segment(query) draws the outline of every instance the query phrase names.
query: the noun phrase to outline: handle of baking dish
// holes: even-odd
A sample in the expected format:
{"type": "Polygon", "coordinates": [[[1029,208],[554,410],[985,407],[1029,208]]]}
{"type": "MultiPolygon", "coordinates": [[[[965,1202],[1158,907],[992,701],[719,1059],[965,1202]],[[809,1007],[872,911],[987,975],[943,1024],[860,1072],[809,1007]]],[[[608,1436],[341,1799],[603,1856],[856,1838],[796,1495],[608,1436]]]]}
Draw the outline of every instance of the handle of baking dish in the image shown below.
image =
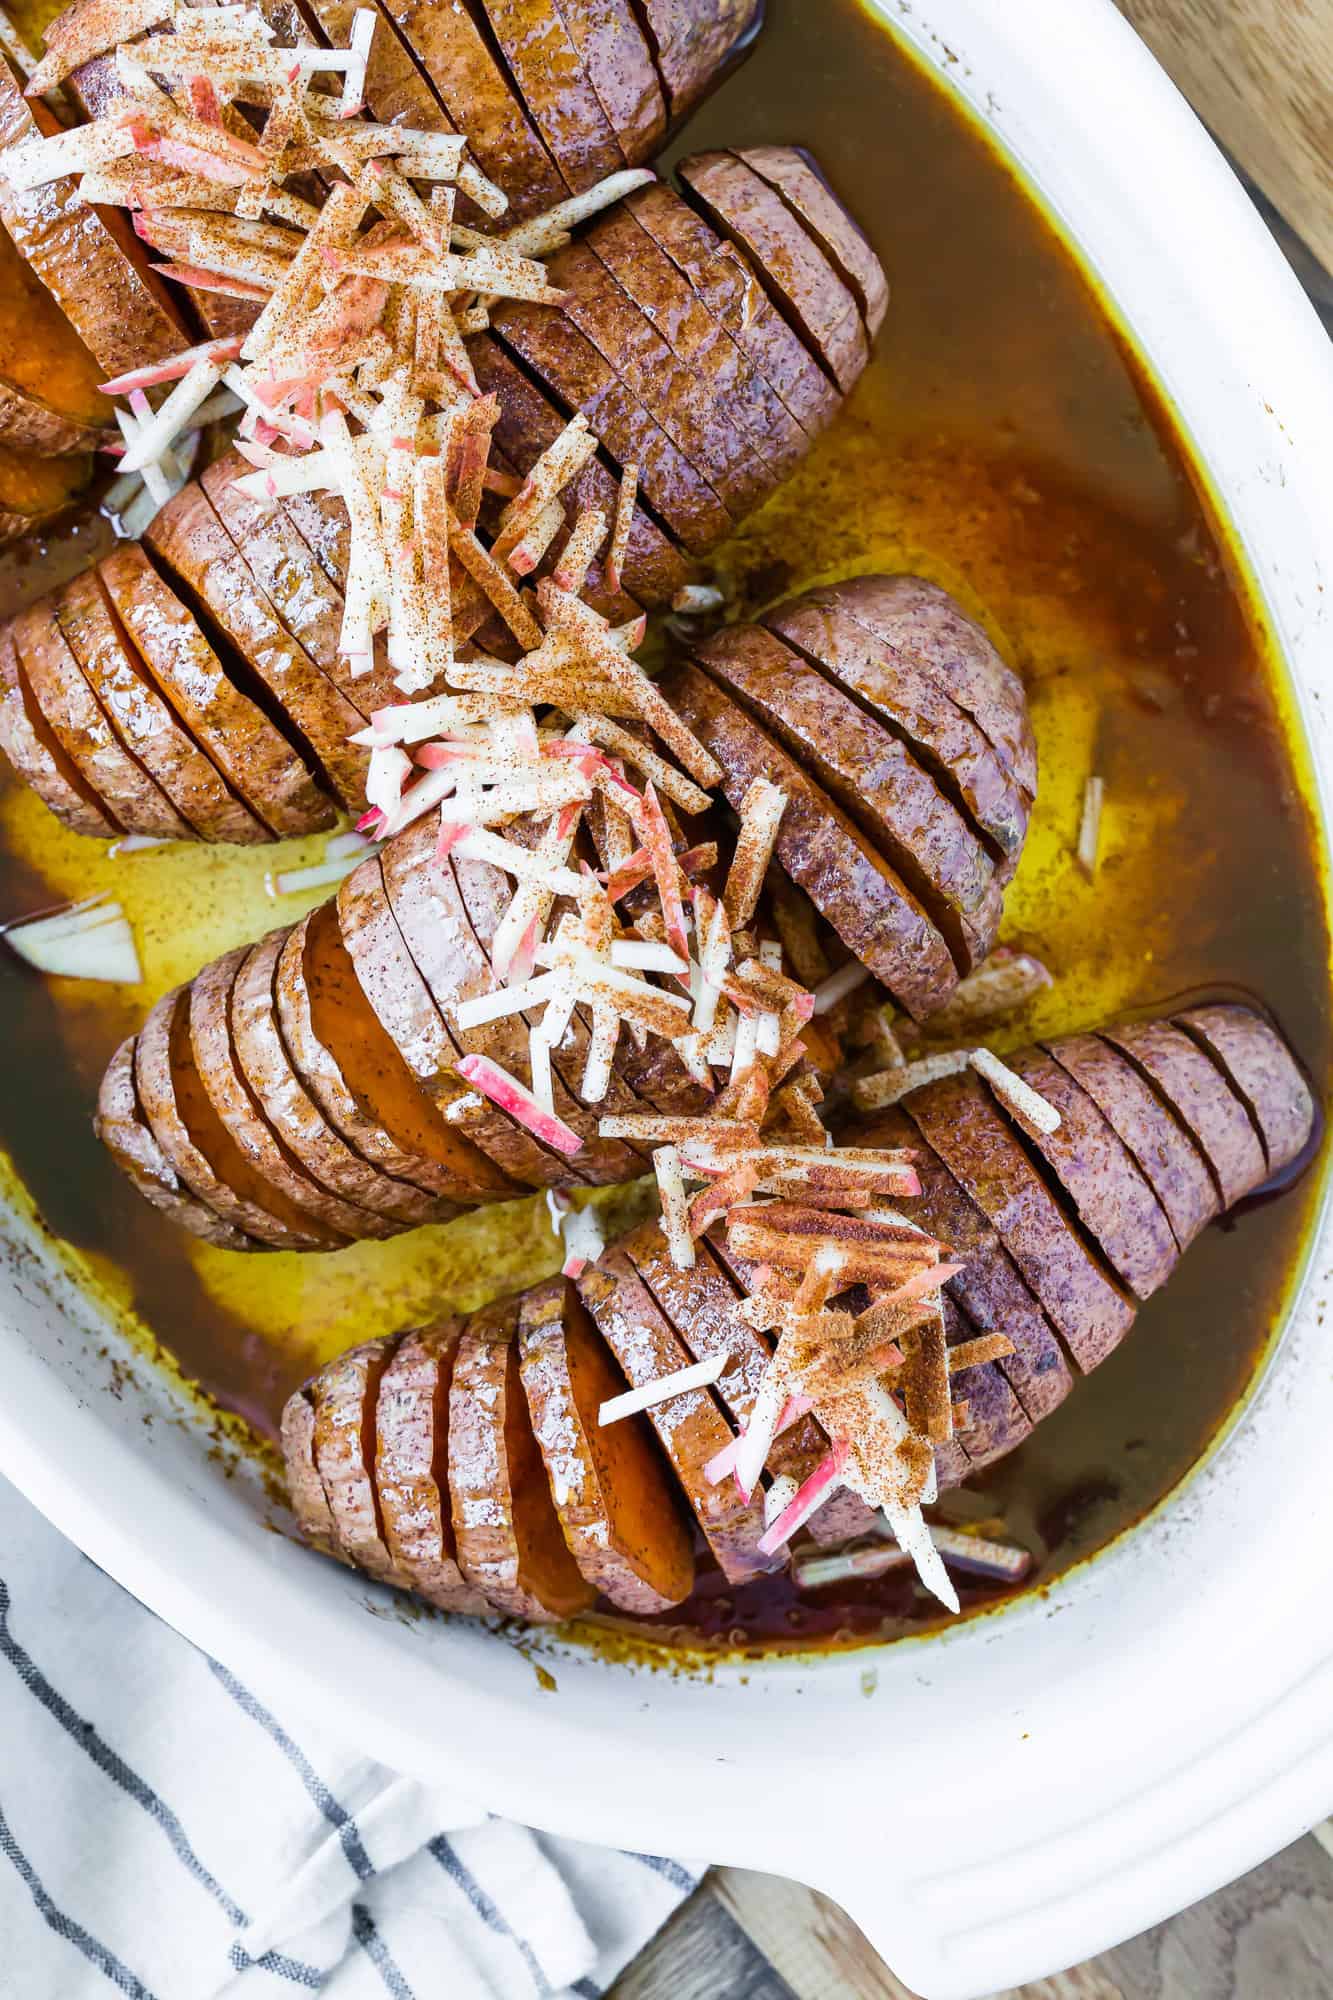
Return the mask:
{"type": "MultiPolygon", "coordinates": [[[[978,1968],[956,1917],[930,1894],[922,1896],[896,1873],[894,1853],[865,1836],[854,1851],[826,1852],[810,1876],[824,1895],[837,1904],[906,1989],[905,2000],[982,2000],[996,1991],[995,1981],[978,1968]]],[[[848,1928],[847,1937],[829,1941],[830,1954],[844,1968],[849,1990],[861,1990],[855,1975],[858,1964],[865,1965],[865,1990],[878,1992],[877,1969],[867,1964],[864,1943],[848,1928]]]]}

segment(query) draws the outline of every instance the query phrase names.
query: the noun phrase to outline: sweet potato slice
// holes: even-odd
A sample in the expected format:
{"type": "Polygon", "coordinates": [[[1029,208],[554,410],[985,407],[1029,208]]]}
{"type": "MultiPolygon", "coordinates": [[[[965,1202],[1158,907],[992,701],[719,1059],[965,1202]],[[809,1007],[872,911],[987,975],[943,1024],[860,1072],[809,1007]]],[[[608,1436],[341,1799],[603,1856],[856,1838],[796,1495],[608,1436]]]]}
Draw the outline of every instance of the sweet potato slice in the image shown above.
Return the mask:
{"type": "Polygon", "coordinates": [[[719,81],[719,73],[732,66],[759,31],[764,17],[764,0],[639,0],[659,70],[667,89],[672,123],[681,121],[719,81]]]}
{"type": "Polygon", "coordinates": [[[632,0],[559,0],[566,27],[578,49],[586,74],[629,165],[653,159],[659,149],[667,127],[667,108],[663,90],[644,34],[635,16],[632,0]]]}
{"type": "Polygon", "coordinates": [[[99,563],[99,573],[117,614],[160,693],[248,809],[259,834],[250,833],[248,823],[238,817],[233,839],[247,843],[278,833],[263,798],[265,772],[299,760],[251,698],[233,683],[196,619],[135,543],[123,543],[99,563]]]}
{"type": "Polygon", "coordinates": [[[855,1144],[910,1148],[922,1190],[919,1202],[911,1204],[911,1218],[948,1247],[949,1260],[963,1264],[963,1269],[946,1288],[978,1331],[1003,1333],[1011,1339],[1015,1352],[998,1363],[1031,1420],[1038,1421],[1061,1404],[1074,1381],[1055,1333],[991,1224],[911,1123],[896,1107],[855,1132],[855,1144]]]}
{"type": "Polygon", "coordinates": [[[334,903],[313,913],[305,930],[303,968],[312,1026],[365,1119],[386,1133],[408,1171],[398,1169],[404,1177],[441,1198],[434,1219],[443,1220],[457,1211],[457,1203],[471,1199],[479,1173],[470,1150],[456,1135],[445,1129],[364,994],[342,932],[334,903]]]}
{"type": "MultiPolygon", "coordinates": [[[[459,1029],[454,1011],[461,1000],[496,990],[495,975],[473,932],[451,863],[436,863],[434,830],[428,818],[387,844],[381,855],[385,887],[402,939],[459,1051],[485,1054],[526,1081],[526,1040],[521,1023],[510,1017],[476,1030],[459,1029]]],[[[581,1177],[565,1160],[557,1160],[526,1131],[481,1095],[464,1089],[460,1078],[458,1102],[451,1108],[453,1124],[473,1142],[511,1184],[531,1188],[570,1184],[581,1177]]]]}
{"type": "Polygon", "coordinates": [[[398,1341],[380,1339],[352,1348],[319,1372],[310,1387],[314,1402],[314,1455],[341,1553],[352,1563],[379,1581],[410,1587],[410,1579],[397,1568],[385,1544],[383,1523],[375,1481],[376,1407],[380,1384],[394,1357],[398,1341]]]}
{"type": "Polygon", "coordinates": [[[1283,1039],[1263,1017],[1249,1009],[1232,1003],[1191,1009],[1175,1017],[1177,1024],[1206,1048],[1243,1101],[1260,1135],[1270,1176],[1280,1172],[1299,1156],[1309,1141],[1314,1123],[1314,1105],[1310,1090],[1283,1039]]]}
{"type": "Polygon", "coordinates": [[[118,824],[128,832],[188,839],[190,830],[141,765],[126,751],[57,622],[53,601],[47,597],[20,614],[12,628],[23,672],[33,696],[64,753],[118,824]]]}
{"type": "Polygon", "coordinates": [[[533,1426],[567,1544],[588,1584],[621,1610],[647,1616],[684,1601],[693,1587],[694,1565],[689,1528],[648,1423],[641,1415],[604,1427],[599,1422],[600,1404],[625,1389],[625,1380],[573,1286],[559,1277],[526,1290],[521,1299],[518,1328],[521,1376],[533,1426]]]}
{"type": "Polygon", "coordinates": [[[684,275],[634,214],[631,204],[621,203],[598,219],[585,241],[654,324],[671,349],[703,385],[719,418],[730,411],[750,448],[762,460],[772,479],[781,479],[795,469],[809,447],[809,439],[730,334],[708,309],[684,275]]]}
{"type": "Polygon", "coordinates": [[[1030,1134],[1031,1144],[1046,1161],[1077,1210],[1082,1223],[1118,1275],[1140,1299],[1146,1299],[1166,1281],[1177,1262],[1178,1252],[1166,1215],[1136,1161],[1092,1099],[1068,1074],[1041,1051],[1025,1051],[1008,1059],[1013,1070],[1060,1113],[1061,1124],[1055,1132],[1030,1134]]]}
{"type": "Polygon", "coordinates": [[[88,484],[92,471],[92,460],[84,456],[44,457],[0,442],[0,546],[34,533],[69,508],[88,484]]]}
{"type": "Polygon", "coordinates": [[[482,5],[522,101],[570,190],[580,192],[625,166],[625,158],[589,76],[558,0],[482,0],[482,5]]]}
{"type": "MultiPolygon", "coordinates": [[[[452,133],[457,129],[402,37],[391,9],[380,0],[374,0],[374,10],[378,17],[370,51],[363,96],[366,109],[376,123],[405,125],[411,128],[452,133]]],[[[329,47],[347,48],[358,0],[308,0],[307,10],[320,27],[329,47]]]]}
{"type": "Polygon", "coordinates": [[[109,401],[98,391],[101,372],[65,317],[4,230],[0,228],[0,436],[14,446],[48,455],[91,452],[106,439],[111,421],[109,401]]]}
{"type": "Polygon", "coordinates": [[[947,591],[917,576],[860,576],[839,587],[840,601],[849,613],[921,669],[972,718],[995,749],[1010,775],[1031,801],[1037,790],[1037,754],[1022,680],[1006,664],[982,628],[967,617],[947,591]]]}
{"type": "Polygon", "coordinates": [[[697,296],[729,334],[790,415],[812,439],[824,429],[842,404],[840,393],[769,298],[750,261],[671,188],[659,183],[634,192],[625,205],[681,272],[697,296]]]}
{"type": "Polygon", "coordinates": [[[977,1078],[969,1073],[930,1084],[904,1099],[903,1109],[992,1224],[1082,1371],[1088,1373],[1118,1345],[1133,1323],[1136,1307],[1113,1276],[1093,1255],[977,1078]]]}
{"type": "Polygon", "coordinates": [[[346,1560],[338,1544],[337,1531],[315,1457],[315,1410],[309,1389],[304,1387],[295,1391],[284,1406],[279,1427],[289,1494],[296,1519],[305,1540],[314,1548],[341,1561],[346,1560]]]}
{"type": "MultiPolygon", "coordinates": [[[[949,1380],[953,1400],[967,1404],[967,1420],[956,1432],[955,1442],[963,1449],[974,1471],[1014,1451],[1032,1433],[1033,1423],[998,1363],[988,1363],[957,1371],[949,1380]]],[[[948,1347],[955,1347],[974,1336],[975,1329],[947,1296],[943,1306],[948,1347]]]]}
{"type": "Polygon", "coordinates": [[[590,1608],[595,1596],[566,1545],[532,1426],[520,1376],[517,1331],[519,1300],[511,1298],[483,1309],[468,1320],[457,1347],[450,1390],[448,1476],[457,1561],[464,1578],[499,1611],[535,1622],[558,1622],[590,1608]]]}
{"type": "MultiPolygon", "coordinates": [[[[754,1497],[748,1504],[742,1500],[733,1479],[713,1485],[704,1477],[707,1464],[734,1436],[709,1388],[688,1391],[654,1406],[647,1414],[711,1551],[728,1581],[737,1585],[772,1568],[756,1547],[764,1532],[762,1508],[754,1497]]],[[[578,1279],[578,1292],[632,1387],[642,1387],[689,1365],[692,1358],[627,1257],[617,1247],[604,1252],[578,1279]]]]}
{"type": "MultiPolygon", "coordinates": [[[[647,1223],[619,1244],[694,1360],[702,1360],[721,1350],[728,1360],[716,1384],[717,1397],[738,1426],[748,1421],[770,1353],[767,1343],[739,1316],[740,1287],[723,1244],[714,1249],[706,1240],[698,1246],[695,1269],[682,1272],[672,1262],[659,1226],[647,1223]]],[[[785,1472],[802,1482],[828,1450],[827,1439],[812,1417],[803,1417],[776,1440],[767,1463],[773,1474],[785,1472]]]]}
{"type": "Polygon", "coordinates": [[[329,1124],[297,1074],[285,1044],[278,1019],[275,990],[278,966],[291,928],[277,930],[250,949],[236,977],[230,998],[233,1051],[238,1070],[257,1100],[277,1142],[310,1179],[350,1205],[357,1218],[357,1235],[364,1237],[389,1237],[423,1218],[415,1191],[381,1174],[353,1152],[329,1124]]]}
{"type": "Polygon", "coordinates": [[[903,740],[972,821],[1005,864],[997,871],[1002,882],[1010,878],[1024,847],[1030,805],[973,719],[923,670],[850,614],[841,584],[818,589],[764,614],[763,622],[903,740]]]}
{"type": "Polygon", "coordinates": [[[320,1248],[318,1237],[290,1220],[279,1198],[261,1203],[249,1194],[258,1182],[214,1110],[196,1070],[189,1035],[189,989],[180,987],[157,1003],[142,1027],[135,1045],[135,1082],[143,1113],[164,1156],[196,1198],[238,1230],[273,1249],[320,1248]]]}
{"type": "Polygon", "coordinates": [[[235,795],[159,694],[113,608],[96,568],[77,574],[54,595],[54,612],[66,641],[126,749],[147,772],[176,816],[174,837],[239,842],[266,839],[264,830],[235,795]]]}
{"type": "Polygon", "coordinates": [[[1257,1133],[1243,1102],[1216,1065],[1185,1032],[1162,1020],[1105,1030],[1102,1038],[1129,1058],[1175,1112],[1198,1145],[1211,1171],[1224,1207],[1229,1207],[1263,1183],[1268,1165],[1257,1133]]]}
{"type": "Polygon", "coordinates": [[[1184,1250],[1220,1211],[1219,1196],[1202,1154],[1173,1112],[1125,1056],[1094,1035],[1079,1035],[1044,1044],[1047,1053],[1078,1082],[1096,1104],[1136,1160],[1167,1215],[1179,1247],[1184,1250]]]}
{"type": "Polygon", "coordinates": [[[661,333],[588,242],[579,239],[548,261],[551,282],[568,292],[562,312],[584,334],[604,360],[705,481],[734,519],[739,519],[759,505],[772,489],[771,479],[741,433],[733,428],[729,414],[713,402],[705,385],[677,360],[661,333]]]}
{"type": "Polygon", "coordinates": [[[510,200],[514,221],[554,205],[567,196],[568,189],[479,26],[475,0],[452,0],[445,6],[433,0],[383,0],[387,10],[434,87],[456,128],[467,133],[469,148],[484,172],[504,189],[510,200]]]}
{"type": "MultiPolygon", "coordinates": [[[[373,855],[342,883],[337,903],[339,932],[363,993],[417,1085],[420,1118],[425,1128],[419,1142],[452,1178],[461,1199],[484,1201],[518,1194],[523,1190],[508,1178],[449,1116],[452,1107],[467,1091],[455,1071],[460,1052],[415,963],[397,923],[385,887],[379,855],[373,855]]],[[[405,1120],[416,1107],[408,1102],[401,1115],[405,1120]]]]}
{"type": "MultiPolygon", "coordinates": [[[[446,1219],[453,1211],[431,1184],[430,1164],[398,1143],[353,1088],[332,1052],[332,1047],[359,1049],[367,1031],[373,1037],[379,1025],[362,996],[344,952],[334,961],[331,947],[322,950],[320,933],[340,947],[335,914],[328,904],[315,913],[316,942],[310,944],[311,917],[297,925],[280,951],[274,987],[281,1033],[297,1076],[332,1128],[370,1169],[390,1179],[403,1192],[394,1196],[405,1219],[414,1224],[446,1219]],[[307,963],[311,965],[315,993],[306,982],[307,963]]],[[[362,1083],[360,1071],[353,1066],[353,1078],[362,1083]]]]}
{"type": "Polygon", "coordinates": [[[95,837],[114,838],[119,829],[77,770],[66,757],[33,696],[22,672],[11,626],[0,627],[0,746],[19,777],[35,791],[46,806],[72,831],[95,837]]]}
{"type": "MultiPolygon", "coordinates": [[[[563,430],[565,420],[549,398],[500,345],[487,334],[470,339],[467,346],[482,393],[496,393],[501,409],[494,442],[522,476],[563,430]]],[[[623,571],[624,591],[618,596],[608,593],[599,563],[590,570],[587,596],[602,613],[620,622],[634,615],[635,601],[651,606],[669,604],[679,589],[697,578],[697,568],[644,509],[636,506],[623,571]]],[[[599,507],[610,524],[615,519],[620,481],[598,455],[560,495],[570,529],[584,509],[599,507]]],[[[551,563],[558,559],[568,535],[563,533],[552,546],[551,563]]]]}
{"type": "Polygon", "coordinates": [[[455,1357],[464,1322],[454,1318],[404,1335],[380,1381],[376,1407],[375,1477],[385,1546],[399,1573],[420,1596],[441,1609],[484,1616],[491,1608],[482,1594],[466,1582],[458,1565],[448,1485],[449,1399],[455,1357]]]}
{"type": "MultiPolygon", "coordinates": [[[[137,241],[119,213],[92,208],[80,198],[77,174],[31,190],[17,192],[0,180],[0,221],[20,253],[100,367],[112,376],[174,354],[190,343],[183,320],[162,283],[149,270],[137,241]]],[[[45,105],[27,102],[5,63],[0,58],[0,150],[39,133],[49,135],[59,127],[45,105]]]]}
{"type": "Polygon", "coordinates": [[[375,1227],[364,1211],[338,1197],[315,1180],[281,1144],[266,1119],[261,1101],[250,1087],[236,1056],[232,1027],[232,989],[251,948],[243,946],[213,962],[196,976],[190,988],[190,1031],[196,1066],[214,1109],[266,1192],[283,1196],[310,1231],[322,1239],[326,1248],[338,1248],[375,1227]]]}
{"type": "Polygon", "coordinates": [[[257,680],[256,699],[281,718],[268,766],[255,774],[264,791],[265,815],[278,832],[307,833],[334,822],[333,807],[319,786],[321,777],[344,806],[360,807],[364,800],[365,758],[347,739],[362,727],[365,720],[292,638],[201,487],[191,483],[158,513],[145,535],[150,550],[169,568],[181,591],[218,637],[220,654],[238,685],[257,680]]]}
{"type": "MultiPolygon", "coordinates": [[[[947,1000],[959,977],[944,938],[906,886],[834,802],[737,705],[715,680],[691,665],[671,670],[662,690],[723,768],[723,794],[737,811],[753,779],[766,777],[785,791],[787,802],[778,833],[776,852],[784,871],[801,887],[851,951],[888,987],[902,1006],[919,1018],[947,1000]]],[[[707,664],[707,649],[698,658],[707,664]]]]}
{"type": "Polygon", "coordinates": [[[890,288],[881,262],[851,214],[826,183],[808,155],[794,147],[762,146],[738,150],[737,157],[778,191],[857,298],[871,340],[880,332],[887,311],[890,288]]]}
{"type": "Polygon", "coordinates": [[[774,189],[733,154],[707,153],[691,157],[679,167],[680,176],[716,227],[743,250],[759,272],[771,299],[844,394],[854,388],[870,357],[865,326],[855,298],[816,242],[774,189]]]}
{"type": "Polygon", "coordinates": [[[765,731],[777,737],[799,763],[864,831],[929,914],[946,939],[961,972],[969,972],[990,954],[1002,914],[1002,897],[991,860],[965,820],[902,743],[819,674],[769,630],[749,625],[732,627],[717,636],[703,655],[709,672],[724,683],[765,731]]]}
{"type": "Polygon", "coordinates": [[[691,554],[703,557],[728,536],[734,523],[714,491],[572,321],[551,308],[505,301],[493,314],[493,328],[499,339],[525,363],[567,413],[581,412],[618,467],[638,464],[642,498],[691,554]]]}
{"type": "Polygon", "coordinates": [[[134,1079],[135,1038],[131,1037],[120,1046],[107,1068],[100,1087],[94,1123],[94,1133],[141,1196],[179,1226],[215,1246],[237,1250],[258,1249],[258,1245],[194,1198],[162,1151],[141,1111],[134,1079]]]}

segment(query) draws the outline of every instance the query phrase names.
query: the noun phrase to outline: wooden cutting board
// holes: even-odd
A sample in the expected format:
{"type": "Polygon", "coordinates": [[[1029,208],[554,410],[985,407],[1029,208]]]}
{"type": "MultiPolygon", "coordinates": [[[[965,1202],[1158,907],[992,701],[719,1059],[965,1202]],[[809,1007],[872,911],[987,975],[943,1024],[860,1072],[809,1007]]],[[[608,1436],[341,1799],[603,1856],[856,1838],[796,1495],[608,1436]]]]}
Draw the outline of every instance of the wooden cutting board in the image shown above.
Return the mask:
{"type": "Polygon", "coordinates": [[[1328,269],[1333,270],[1333,0],[1118,0],[1118,4],[1231,155],[1328,269]]]}

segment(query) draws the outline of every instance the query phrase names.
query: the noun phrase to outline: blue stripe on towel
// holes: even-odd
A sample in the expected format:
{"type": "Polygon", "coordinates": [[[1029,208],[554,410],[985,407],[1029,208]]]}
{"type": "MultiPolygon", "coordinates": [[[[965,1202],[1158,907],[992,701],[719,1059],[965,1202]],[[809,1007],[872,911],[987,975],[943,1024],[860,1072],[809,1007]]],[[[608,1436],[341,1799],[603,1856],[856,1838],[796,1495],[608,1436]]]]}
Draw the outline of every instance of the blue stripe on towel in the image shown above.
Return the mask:
{"type": "Polygon", "coordinates": [[[131,2000],[154,2000],[152,1993],[112,1952],[54,1904],[12,1834],[4,1815],[0,1809],[0,1851],[12,1864],[28,1889],[36,1908],[51,1931],[71,1944],[131,2000]]]}

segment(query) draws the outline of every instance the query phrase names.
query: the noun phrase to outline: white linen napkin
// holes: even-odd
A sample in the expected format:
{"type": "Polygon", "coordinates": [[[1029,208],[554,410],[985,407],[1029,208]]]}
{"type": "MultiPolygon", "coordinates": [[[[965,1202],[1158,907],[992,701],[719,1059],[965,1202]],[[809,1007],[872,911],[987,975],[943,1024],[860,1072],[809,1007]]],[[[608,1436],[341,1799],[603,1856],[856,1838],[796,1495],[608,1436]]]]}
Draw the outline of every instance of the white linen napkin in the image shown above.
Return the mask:
{"type": "Polygon", "coordinates": [[[293,2000],[303,1990],[349,2000],[592,2000],[697,1884],[703,1866],[586,1847],[491,1818],[465,1795],[404,1778],[266,1701],[154,1617],[86,1559],[0,1478],[0,1985],[21,2000],[96,2000],[114,1990],[138,2000],[293,2000]]]}

